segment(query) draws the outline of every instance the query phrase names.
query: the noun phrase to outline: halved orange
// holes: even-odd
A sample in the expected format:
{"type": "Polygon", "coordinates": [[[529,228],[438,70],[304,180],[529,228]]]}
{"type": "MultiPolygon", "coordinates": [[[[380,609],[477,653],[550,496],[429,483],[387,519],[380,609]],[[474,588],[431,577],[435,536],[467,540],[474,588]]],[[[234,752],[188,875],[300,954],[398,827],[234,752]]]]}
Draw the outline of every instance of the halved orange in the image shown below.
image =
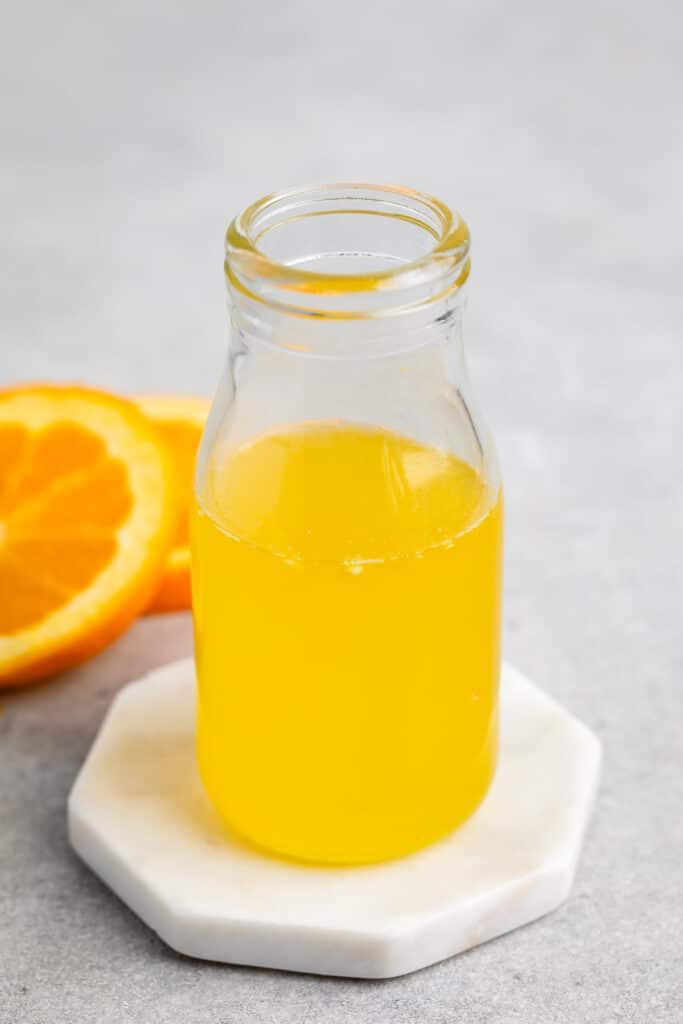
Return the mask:
{"type": "Polygon", "coordinates": [[[100,650],[133,621],[159,586],[176,525],[177,507],[174,472],[166,445],[155,428],[133,403],[102,392],[74,386],[36,385],[0,391],[0,685],[13,685],[42,677],[79,662],[100,650]]]}
{"type": "Polygon", "coordinates": [[[174,395],[140,395],[136,400],[143,412],[154,421],[171,452],[176,472],[180,510],[175,542],[167,560],[165,573],[158,591],[154,596],[147,610],[151,613],[183,610],[191,607],[191,588],[188,525],[190,503],[192,494],[195,458],[197,449],[210,407],[210,400],[201,397],[174,395]]]}

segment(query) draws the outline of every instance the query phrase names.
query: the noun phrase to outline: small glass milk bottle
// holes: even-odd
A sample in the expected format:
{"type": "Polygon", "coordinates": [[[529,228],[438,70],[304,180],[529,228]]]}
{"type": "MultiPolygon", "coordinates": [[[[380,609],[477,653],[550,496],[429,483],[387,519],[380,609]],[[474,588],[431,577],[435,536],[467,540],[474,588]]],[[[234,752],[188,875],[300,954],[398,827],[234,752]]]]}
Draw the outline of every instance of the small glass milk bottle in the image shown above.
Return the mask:
{"type": "Polygon", "coordinates": [[[472,397],[464,360],[461,328],[464,287],[470,270],[468,229],[462,220],[432,197],[401,187],[341,184],[306,188],[269,196],[246,209],[228,229],[225,266],[231,303],[230,354],[200,448],[192,529],[198,708],[198,758],[204,786],[217,811],[237,834],[275,854],[318,863],[347,864],[380,861],[409,853],[449,833],[476,809],[489,788],[496,764],[500,623],[502,496],[495,451],[472,397]]]}

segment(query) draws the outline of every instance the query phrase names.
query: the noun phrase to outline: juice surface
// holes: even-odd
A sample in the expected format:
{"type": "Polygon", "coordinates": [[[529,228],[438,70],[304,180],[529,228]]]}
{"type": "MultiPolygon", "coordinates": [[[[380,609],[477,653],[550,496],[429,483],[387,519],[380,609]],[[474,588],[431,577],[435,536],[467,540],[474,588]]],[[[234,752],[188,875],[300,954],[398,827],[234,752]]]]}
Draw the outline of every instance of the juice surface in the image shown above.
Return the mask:
{"type": "Polygon", "coordinates": [[[299,859],[327,863],[367,863],[408,853],[448,833],[474,810],[489,787],[496,761],[502,500],[475,470],[452,455],[384,430],[339,423],[313,423],[262,436],[210,464],[192,523],[194,600],[198,678],[198,757],[204,785],[216,808],[235,831],[263,848],[299,859]]]}

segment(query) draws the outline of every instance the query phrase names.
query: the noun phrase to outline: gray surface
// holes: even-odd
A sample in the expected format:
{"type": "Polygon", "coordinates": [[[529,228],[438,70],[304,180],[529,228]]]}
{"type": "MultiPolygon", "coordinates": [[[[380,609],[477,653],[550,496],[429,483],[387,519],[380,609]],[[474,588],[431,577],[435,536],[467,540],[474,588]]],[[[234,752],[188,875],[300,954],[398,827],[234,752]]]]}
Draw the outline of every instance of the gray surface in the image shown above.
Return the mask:
{"type": "Polygon", "coordinates": [[[116,387],[212,390],[226,344],[220,240],[229,213],[270,188],[322,178],[396,179],[434,191],[465,211],[474,236],[474,271],[468,323],[474,377],[500,443],[508,496],[506,655],[598,730],[607,746],[604,783],[573,896],[565,907],[547,919],[417,975],[389,983],[344,982],[190,962],[170,952],[70,855],[65,838],[64,799],[113,691],[143,669],[190,651],[190,626],[185,616],[144,622],[93,663],[45,687],[2,701],[0,768],[0,1018],[3,1024],[297,1022],[548,1024],[554,1022],[673,1024],[681,1019],[682,828],[681,455],[682,417],[681,184],[683,177],[681,15],[678,3],[442,3],[410,11],[353,1],[340,5],[294,3],[114,5],[13,4],[12,26],[1,34],[4,113],[1,379],[76,377],[116,387]]]}

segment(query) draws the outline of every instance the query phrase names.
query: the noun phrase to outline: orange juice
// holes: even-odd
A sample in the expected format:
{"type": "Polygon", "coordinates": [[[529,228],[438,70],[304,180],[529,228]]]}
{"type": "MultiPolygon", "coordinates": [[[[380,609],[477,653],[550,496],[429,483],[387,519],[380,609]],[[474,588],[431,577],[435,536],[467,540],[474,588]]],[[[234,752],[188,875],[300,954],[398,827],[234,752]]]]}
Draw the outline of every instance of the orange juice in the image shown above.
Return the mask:
{"type": "Polygon", "coordinates": [[[487,791],[496,763],[502,508],[500,492],[456,456],[382,429],[321,421],[266,434],[209,462],[192,521],[193,579],[198,680],[198,756],[203,785],[229,827],[256,845],[279,854],[314,862],[348,864],[381,860],[412,852],[449,832],[471,814],[487,791]]]}

